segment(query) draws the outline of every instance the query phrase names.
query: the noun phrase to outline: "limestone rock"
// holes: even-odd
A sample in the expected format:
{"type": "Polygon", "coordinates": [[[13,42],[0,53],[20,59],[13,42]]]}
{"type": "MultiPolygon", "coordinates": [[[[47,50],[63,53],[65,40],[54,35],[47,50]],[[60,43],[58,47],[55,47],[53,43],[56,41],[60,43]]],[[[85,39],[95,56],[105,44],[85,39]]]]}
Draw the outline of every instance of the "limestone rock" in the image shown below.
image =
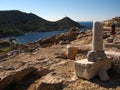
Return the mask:
{"type": "Polygon", "coordinates": [[[120,44],[108,43],[106,43],[105,46],[107,48],[114,48],[112,47],[119,49],[120,49],[120,44]]]}
{"type": "Polygon", "coordinates": [[[74,60],[76,55],[78,51],[78,47],[74,46],[67,46],[65,50],[64,48],[62,51],[63,55],[67,57],[69,59],[74,60]]]}
{"type": "Polygon", "coordinates": [[[15,82],[22,80],[25,76],[37,70],[33,67],[24,67],[22,68],[21,68],[17,70],[16,70],[14,78],[15,82]]]}
{"type": "Polygon", "coordinates": [[[67,49],[63,49],[60,53],[56,53],[56,58],[60,58],[67,59],[66,50],[67,49]]]}
{"type": "Polygon", "coordinates": [[[17,70],[14,72],[12,72],[8,74],[0,79],[0,90],[2,90],[2,88],[3,88],[10,84],[14,83],[23,79],[24,77],[32,72],[34,72],[36,69],[32,67],[24,67],[22,68],[21,68],[17,70]]]}
{"type": "Polygon", "coordinates": [[[112,65],[112,67],[110,68],[114,69],[112,70],[118,73],[120,73],[120,53],[119,52],[111,51],[107,51],[104,53],[108,54],[106,55],[112,59],[111,61],[112,65]]]}
{"type": "Polygon", "coordinates": [[[103,35],[103,39],[105,39],[111,36],[110,35],[110,34],[106,32],[104,32],[103,35]]]}
{"type": "Polygon", "coordinates": [[[16,73],[10,73],[12,74],[8,74],[8,75],[1,78],[0,81],[0,90],[3,90],[3,88],[10,84],[14,82],[14,74],[16,73]]]}
{"type": "Polygon", "coordinates": [[[98,75],[99,75],[101,81],[105,81],[109,80],[109,77],[106,71],[107,70],[102,69],[104,70],[100,70],[98,75]]]}
{"type": "Polygon", "coordinates": [[[61,40],[61,42],[60,40],[58,44],[60,45],[64,45],[65,43],[65,41],[61,40]]]}
{"type": "Polygon", "coordinates": [[[107,42],[109,43],[113,43],[114,38],[113,37],[109,37],[108,39],[107,37],[107,42]]]}
{"type": "Polygon", "coordinates": [[[62,85],[63,82],[60,78],[54,77],[51,75],[50,74],[46,75],[46,76],[41,79],[43,80],[40,80],[38,85],[37,85],[35,90],[61,90],[62,88],[63,83],[62,85]]]}

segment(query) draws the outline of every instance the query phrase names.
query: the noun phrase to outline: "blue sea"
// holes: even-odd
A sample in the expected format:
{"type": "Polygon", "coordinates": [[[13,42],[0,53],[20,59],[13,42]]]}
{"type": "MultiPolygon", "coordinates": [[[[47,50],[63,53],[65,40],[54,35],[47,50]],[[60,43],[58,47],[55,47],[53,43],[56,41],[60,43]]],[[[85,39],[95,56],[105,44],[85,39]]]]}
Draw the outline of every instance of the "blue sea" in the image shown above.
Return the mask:
{"type": "MultiPolygon", "coordinates": [[[[27,33],[23,36],[11,37],[14,38],[15,38],[17,43],[21,44],[25,44],[30,43],[36,41],[40,39],[43,39],[47,37],[59,34],[70,31],[68,30],[59,30],[59,31],[45,32],[31,32],[27,33]]],[[[80,30],[84,30],[82,31],[90,29],[92,28],[92,22],[77,22],[81,25],[86,27],[80,30]]]]}

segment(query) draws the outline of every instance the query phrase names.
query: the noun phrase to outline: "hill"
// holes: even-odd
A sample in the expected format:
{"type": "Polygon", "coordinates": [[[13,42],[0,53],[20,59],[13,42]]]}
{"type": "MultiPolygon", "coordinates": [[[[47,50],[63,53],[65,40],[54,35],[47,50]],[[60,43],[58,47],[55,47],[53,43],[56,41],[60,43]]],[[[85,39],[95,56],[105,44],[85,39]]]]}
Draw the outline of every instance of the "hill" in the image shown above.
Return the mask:
{"type": "Polygon", "coordinates": [[[64,17],[64,18],[60,20],[55,22],[51,22],[44,19],[36,15],[31,13],[27,13],[16,10],[11,10],[9,11],[0,11],[0,37],[4,36],[15,35],[21,35],[26,32],[32,32],[30,31],[34,32],[39,31],[45,32],[46,31],[51,31],[63,29],[69,29],[73,27],[76,27],[81,28],[83,27],[76,22],[72,20],[68,17],[64,17]]]}
{"type": "Polygon", "coordinates": [[[115,22],[116,26],[119,27],[120,27],[120,15],[119,17],[115,17],[109,20],[106,20],[103,22],[104,26],[111,26],[112,22],[115,22]]]}

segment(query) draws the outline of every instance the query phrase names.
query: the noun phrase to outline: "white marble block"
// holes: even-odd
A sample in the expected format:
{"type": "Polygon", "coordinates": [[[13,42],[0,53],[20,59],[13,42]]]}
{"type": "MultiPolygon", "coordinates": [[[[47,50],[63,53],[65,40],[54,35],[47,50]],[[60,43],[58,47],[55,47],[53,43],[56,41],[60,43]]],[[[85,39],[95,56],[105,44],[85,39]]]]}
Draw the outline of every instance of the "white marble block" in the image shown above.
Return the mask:
{"type": "Polygon", "coordinates": [[[108,76],[106,71],[111,68],[111,64],[110,60],[111,62],[110,58],[106,58],[106,59],[101,61],[95,62],[88,61],[88,59],[86,59],[75,61],[75,68],[76,74],[79,78],[83,78],[89,80],[94,77],[94,76],[99,75],[101,81],[105,81],[109,80],[109,76],[108,76]]]}

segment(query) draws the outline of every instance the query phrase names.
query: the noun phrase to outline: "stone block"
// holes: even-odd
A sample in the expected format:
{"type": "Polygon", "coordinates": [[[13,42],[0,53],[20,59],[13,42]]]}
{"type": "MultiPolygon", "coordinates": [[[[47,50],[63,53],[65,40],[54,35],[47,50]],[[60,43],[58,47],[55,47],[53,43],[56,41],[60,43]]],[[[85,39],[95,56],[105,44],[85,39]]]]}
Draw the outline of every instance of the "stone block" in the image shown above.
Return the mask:
{"type": "Polygon", "coordinates": [[[62,51],[62,55],[64,58],[68,58],[69,59],[74,60],[76,55],[78,52],[78,47],[74,46],[67,46],[65,50],[64,48],[62,51]]]}
{"type": "Polygon", "coordinates": [[[83,78],[89,80],[95,76],[98,75],[100,76],[101,81],[105,81],[108,80],[107,74],[106,71],[111,68],[111,62],[110,58],[107,58],[101,61],[95,62],[91,62],[87,60],[89,59],[86,59],[75,61],[75,68],[76,74],[79,78],[83,78]]]}
{"type": "Polygon", "coordinates": [[[76,55],[78,52],[78,47],[74,46],[67,46],[66,53],[68,59],[74,60],[76,55]]]}

